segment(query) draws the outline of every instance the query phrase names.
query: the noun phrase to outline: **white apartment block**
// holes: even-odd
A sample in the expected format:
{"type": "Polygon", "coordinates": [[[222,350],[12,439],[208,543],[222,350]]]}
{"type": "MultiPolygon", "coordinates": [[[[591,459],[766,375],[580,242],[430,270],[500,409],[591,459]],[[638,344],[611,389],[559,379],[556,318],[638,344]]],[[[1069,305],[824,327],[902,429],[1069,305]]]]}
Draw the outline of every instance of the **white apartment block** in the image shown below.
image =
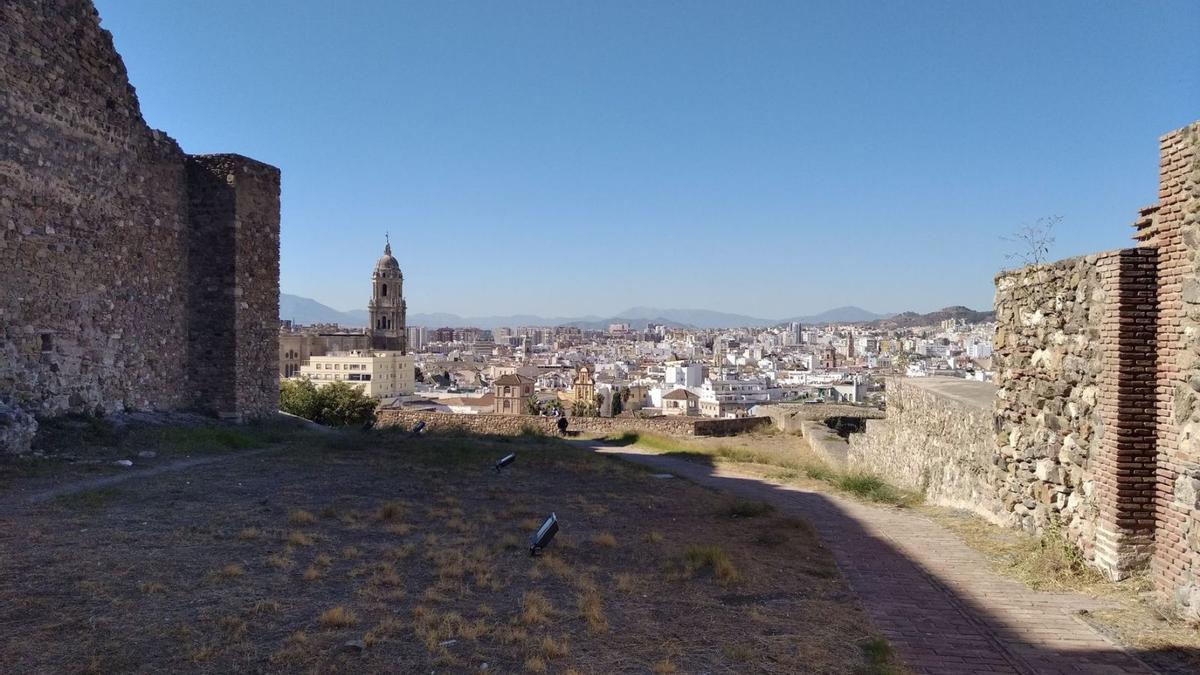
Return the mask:
{"type": "Polygon", "coordinates": [[[368,351],[364,350],[313,356],[300,368],[299,377],[308,379],[318,387],[340,381],[356,386],[369,396],[377,398],[384,398],[412,394],[415,388],[413,356],[395,351],[368,351]]]}

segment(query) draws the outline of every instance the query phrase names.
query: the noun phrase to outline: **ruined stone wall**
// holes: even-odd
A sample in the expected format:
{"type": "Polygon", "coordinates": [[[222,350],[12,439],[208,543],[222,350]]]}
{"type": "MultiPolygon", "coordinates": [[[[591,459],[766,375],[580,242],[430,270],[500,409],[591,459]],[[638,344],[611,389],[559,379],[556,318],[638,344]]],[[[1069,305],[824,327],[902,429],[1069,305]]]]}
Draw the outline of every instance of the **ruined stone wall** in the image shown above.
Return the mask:
{"type": "Polygon", "coordinates": [[[276,325],[276,306],[266,307],[277,291],[278,173],[261,169],[262,181],[248,194],[238,196],[237,247],[195,250],[190,215],[199,196],[192,192],[186,156],[171,138],[146,126],[122,61],[88,0],[0,3],[0,256],[5,264],[0,267],[0,398],[40,416],[72,412],[103,413],[126,409],[167,409],[207,405],[189,385],[189,373],[198,369],[196,360],[229,360],[238,375],[236,387],[246,393],[225,412],[257,414],[275,409],[273,387],[265,389],[255,373],[262,362],[275,363],[248,346],[259,321],[276,325]],[[204,306],[205,317],[221,323],[228,314],[239,317],[241,356],[215,343],[195,354],[190,351],[189,329],[195,308],[190,298],[194,283],[209,267],[244,269],[261,262],[262,276],[232,279],[247,299],[243,305],[204,306]],[[258,263],[243,260],[250,252],[258,263]]]}
{"type": "Polygon", "coordinates": [[[998,459],[1003,478],[1000,495],[1009,522],[1038,534],[1056,526],[1096,565],[1118,579],[1146,560],[1154,525],[1148,514],[1149,497],[1140,494],[1153,470],[1153,401],[1156,256],[1152,250],[1132,249],[1080,257],[1004,273],[996,278],[997,327],[994,356],[998,389],[995,405],[998,459]]]}
{"type": "MultiPolygon", "coordinates": [[[[426,422],[428,432],[452,431],[484,435],[516,435],[531,429],[548,434],[558,434],[556,420],[550,417],[515,415],[473,415],[393,409],[379,410],[377,423],[379,427],[396,426],[411,429],[421,422],[426,422]]],[[[679,436],[719,436],[739,433],[770,425],[769,418],[711,419],[690,418],[679,416],[666,416],[650,418],[623,417],[611,418],[587,417],[569,417],[569,430],[609,434],[630,431],[679,436]]]]}
{"type": "Polygon", "coordinates": [[[929,380],[945,378],[894,378],[886,381],[887,417],[882,420],[866,420],[866,432],[849,436],[848,468],[877,475],[902,488],[921,493],[931,503],[969,510],[997,524],[1012,525],[1011,518],[999,496],[1003,478],[995,450],[992,412],[989,406],[949,397],[923,386],[929,380]]]}

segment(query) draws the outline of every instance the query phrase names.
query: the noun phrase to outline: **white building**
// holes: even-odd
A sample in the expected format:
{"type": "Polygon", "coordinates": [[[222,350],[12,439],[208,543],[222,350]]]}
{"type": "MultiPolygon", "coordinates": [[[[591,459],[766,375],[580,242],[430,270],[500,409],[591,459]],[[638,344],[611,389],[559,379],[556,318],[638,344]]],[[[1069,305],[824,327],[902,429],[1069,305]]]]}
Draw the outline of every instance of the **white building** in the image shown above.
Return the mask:
{"type": "Polygon", "coordinates": [[[700,415],[709,417],[744,417],[751,406],[772,401],[772,392],[765,380],[754,379],[752,380],[706,380],[701,388],[699,404],[700,415]]]}
{"type": "Polygon", "coordinates": [[[966,351],[969,358],[976,360],[984,359],[991,357],[993,349],[991,343],[977,342],[968,346],[966,351]]]}
{"type": "Polygon", "coordinates": [[[414,375],[414,361],[412,356],[395,351],[377,351],[363,350],[312,357],[300,368],[299,377],[308,379],[319,387],[335,382],[345,382],[361,389],[366,395],[376,398],[392,397],[412,394],[415,388],[414,375]]]}
{"type": "Polygon", "coordinates": [[[669,365],[664,368],[664,382],[669,389],[674,386],[691,387],[700,387],[704,380],[705,365],[698,363],[683,365],[669,365]]]}

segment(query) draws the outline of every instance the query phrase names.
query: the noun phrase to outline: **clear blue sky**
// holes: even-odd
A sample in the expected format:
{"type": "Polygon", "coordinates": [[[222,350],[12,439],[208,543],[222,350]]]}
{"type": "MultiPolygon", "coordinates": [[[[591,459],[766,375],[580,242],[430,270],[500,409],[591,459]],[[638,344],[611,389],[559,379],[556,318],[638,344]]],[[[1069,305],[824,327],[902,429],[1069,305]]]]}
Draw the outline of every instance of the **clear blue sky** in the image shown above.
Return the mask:
{"type": "Polygon", "coordinates": [[[1062,215],[1054,258],[1127,246],[1136,209],[1155,200],[1158,135],[1200,118],[1200,2],[1180,2],[544,2],[295,2],[96,0],[103,21],[122,53],[149,123],[175,137],[187,152],[239,152],[282,168],[282,289],[344,309],[366,306],[369,271],[390,230],[412,312],[610,314],[632,305],[705,308],[776,318],[852,303],[876,311],[928,310],[951,304],[991,306],[993,274],[1006,263],[1001,235],[1045,215],[1062,215]]]}

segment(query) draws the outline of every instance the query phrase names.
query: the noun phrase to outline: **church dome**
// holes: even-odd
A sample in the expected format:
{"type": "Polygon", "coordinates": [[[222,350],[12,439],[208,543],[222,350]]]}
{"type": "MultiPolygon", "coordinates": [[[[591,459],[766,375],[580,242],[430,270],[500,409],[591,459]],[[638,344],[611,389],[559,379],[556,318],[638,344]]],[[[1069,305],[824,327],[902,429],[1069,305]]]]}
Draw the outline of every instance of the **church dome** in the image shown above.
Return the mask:
{"type": "Polygon", "coordinates": [[[394,271],[398,272],[400,268],[398,261],[392,256],[391,252],[390,241],[385,246],[384,255],[379,258],[375,267],[375,271],[394,271]]]}

